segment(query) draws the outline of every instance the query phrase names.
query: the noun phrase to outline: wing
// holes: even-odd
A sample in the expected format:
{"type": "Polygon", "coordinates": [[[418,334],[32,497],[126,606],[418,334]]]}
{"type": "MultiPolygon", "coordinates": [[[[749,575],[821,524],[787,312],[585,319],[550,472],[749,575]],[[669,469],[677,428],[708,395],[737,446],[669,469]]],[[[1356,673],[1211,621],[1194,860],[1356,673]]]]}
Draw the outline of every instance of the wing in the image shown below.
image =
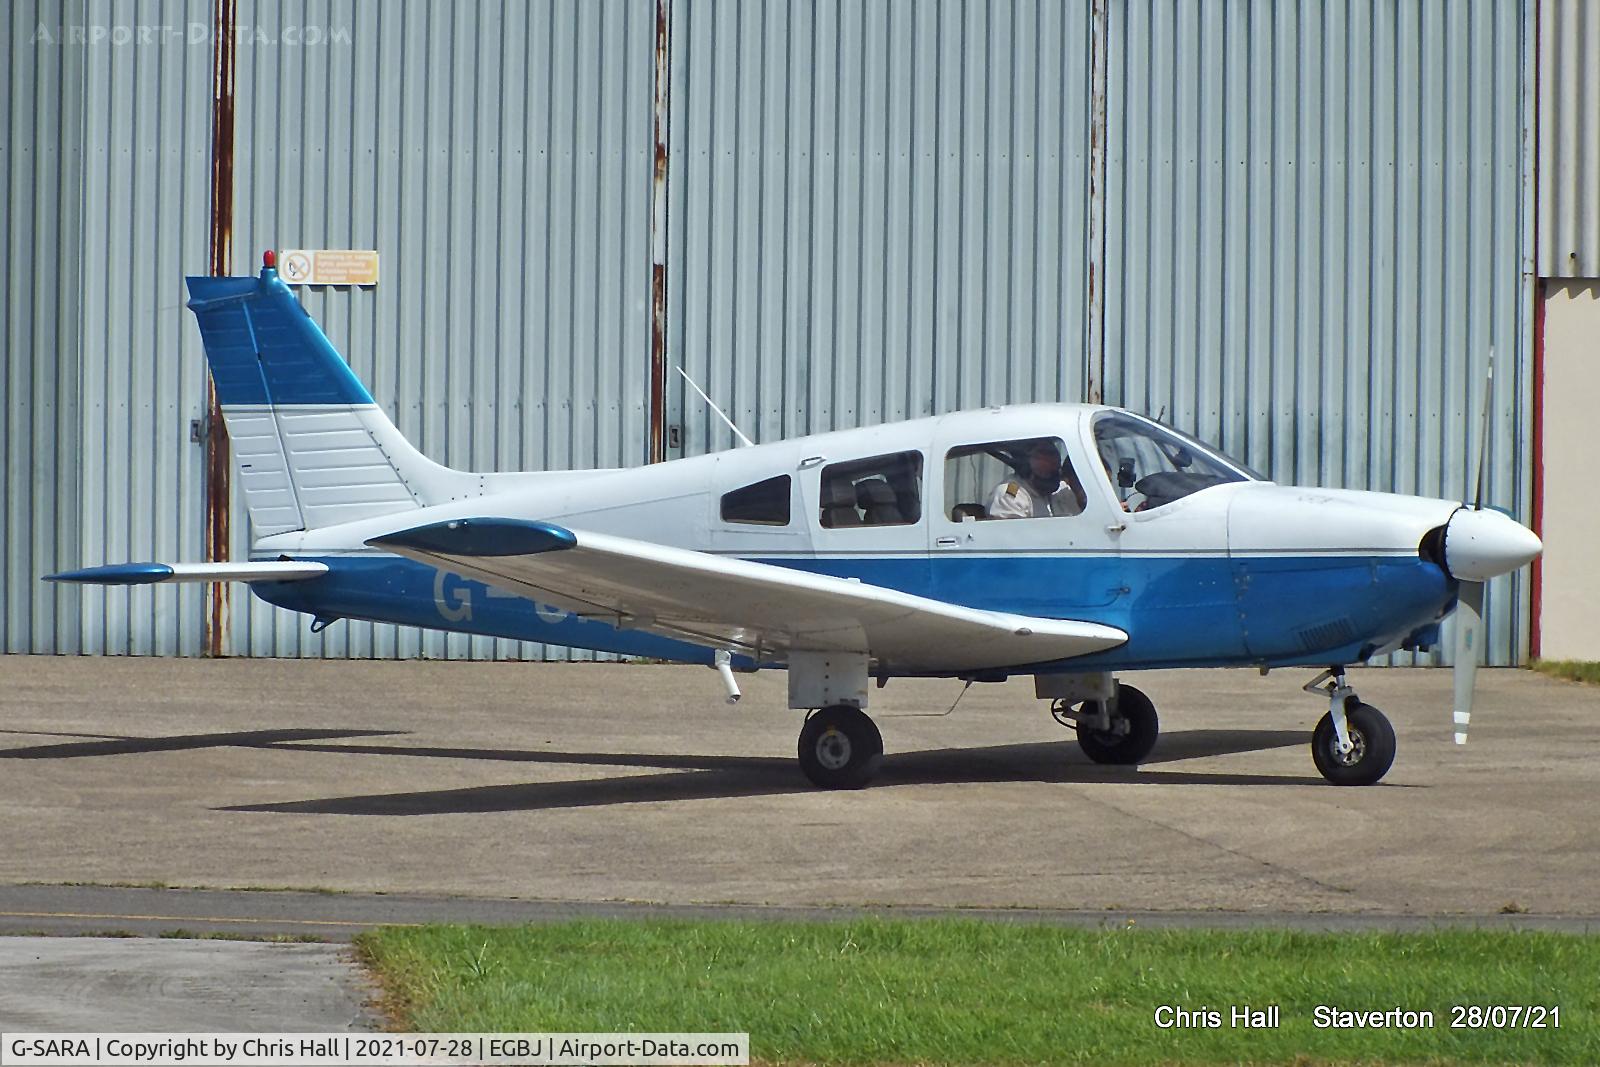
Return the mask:
{"type": "Polygon", "coordinates": [[[1125,631],[1095,623],[1032,617],[968,608],[845,579],[609,535],[569,530],[549,523],[499,518],[471,518],[431,524],[370,539],[367,543],[587,617],[743,652],[759,659],[781,658],[790,650],[863,652],[898,670],[939,672],[1008,667],[1073,657],[1113,647],[1128,640],[1125,631]]]}

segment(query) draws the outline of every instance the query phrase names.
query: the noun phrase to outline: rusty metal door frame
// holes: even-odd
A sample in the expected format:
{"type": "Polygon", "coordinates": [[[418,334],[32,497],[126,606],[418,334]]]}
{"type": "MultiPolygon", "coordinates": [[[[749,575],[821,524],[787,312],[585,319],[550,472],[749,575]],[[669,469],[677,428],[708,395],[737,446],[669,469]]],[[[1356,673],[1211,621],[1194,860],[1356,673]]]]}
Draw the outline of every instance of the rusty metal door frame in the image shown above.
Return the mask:
{"type": "Polygon", "coordinates": [[[654,48],[653,155],[651,233],[651,315],[649,387],[648,462],[655,463],[667,458],[666,425],[667,421],[668,275],[668,178],[671,66],[670,0],[656,0],[654,48]]]}
{"type": "Polygon", "coordinates": [[[1087,241],[1086,331],[1084,401],[1092,403],[1103,403],[1106,369],[1105,332],[1107,170],[1108,154],[1108,84],[1110,0],[1093,0],[1091,12],[1089,150],[1087,241]]]}
{"type": "MultiPolygon", "coordinates": [[[[212,135],[208,272],[217,277],[230,275],[234,188],[235,0],[215,0],[213,30],[212,135]]],[[[204,489],[205,499],[204,548],[207,561],[226,561],[230,555],[230,449],[214,384],[208,372],[206,378],[206,416],[204,430],[204,489]]],[[[225,653],[230,586],[220,582],[206,586],[206,609],[203,614],[203,648],[205,656],[218,657],[225,653]]]]}

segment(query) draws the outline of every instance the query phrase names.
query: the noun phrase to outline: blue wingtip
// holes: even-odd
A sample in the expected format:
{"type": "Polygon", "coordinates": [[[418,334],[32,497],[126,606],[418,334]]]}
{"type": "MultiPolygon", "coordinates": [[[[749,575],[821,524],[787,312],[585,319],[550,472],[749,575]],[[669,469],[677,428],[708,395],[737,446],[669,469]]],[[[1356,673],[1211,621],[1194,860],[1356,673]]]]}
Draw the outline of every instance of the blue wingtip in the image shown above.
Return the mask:
{"type": "Polygon", "coordinates": [[[172,566],[151,562],[139,563],[127,563],[87,568],[43,576],[45,581],[89,584],[118,585],[138,585],[159,583],[174,574],[172,566]]]}
{"type": "Polygon", "coordinates": [[[392,549],[407,548],[417,551],[454,555],[487,557],[525,555],[570,549],[576,546],[578,540],[571,531],[548,522],[502,518],[467,518],[434,523],[369,539],[366,543],[371,547],[392,549]]]}

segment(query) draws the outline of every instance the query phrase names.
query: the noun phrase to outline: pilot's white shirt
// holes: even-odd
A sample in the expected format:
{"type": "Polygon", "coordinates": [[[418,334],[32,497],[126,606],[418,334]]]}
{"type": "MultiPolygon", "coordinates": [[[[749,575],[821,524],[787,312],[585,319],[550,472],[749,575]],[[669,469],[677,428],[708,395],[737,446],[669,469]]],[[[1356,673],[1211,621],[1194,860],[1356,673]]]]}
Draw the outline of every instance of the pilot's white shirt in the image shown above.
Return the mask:
{"type": "Polygon", "coordinates": [[[1055,491],[1047,495],[1036,489],[1024,480],[1001,482],[992,493],[988,504],[987,513],[990,519],[1002,519],[1075,515],[1080,513],[1077,498],[1071,487],[1064,481],[1059,482],[1055,491]]]}

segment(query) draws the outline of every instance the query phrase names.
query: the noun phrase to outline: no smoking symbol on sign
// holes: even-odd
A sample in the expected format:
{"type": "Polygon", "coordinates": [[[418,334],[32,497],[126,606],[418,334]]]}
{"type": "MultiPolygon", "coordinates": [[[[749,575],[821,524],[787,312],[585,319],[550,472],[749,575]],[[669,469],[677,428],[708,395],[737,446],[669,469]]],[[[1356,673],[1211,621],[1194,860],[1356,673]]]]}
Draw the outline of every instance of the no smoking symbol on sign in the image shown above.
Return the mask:
{"type": "Polygon", "coordinates": [[[310,277],[312,264],[310,257],[303,253],[295,252],[287,255],[284,259],[282,270],[282,275],[287,282],[301,282],[310,277]]]}

